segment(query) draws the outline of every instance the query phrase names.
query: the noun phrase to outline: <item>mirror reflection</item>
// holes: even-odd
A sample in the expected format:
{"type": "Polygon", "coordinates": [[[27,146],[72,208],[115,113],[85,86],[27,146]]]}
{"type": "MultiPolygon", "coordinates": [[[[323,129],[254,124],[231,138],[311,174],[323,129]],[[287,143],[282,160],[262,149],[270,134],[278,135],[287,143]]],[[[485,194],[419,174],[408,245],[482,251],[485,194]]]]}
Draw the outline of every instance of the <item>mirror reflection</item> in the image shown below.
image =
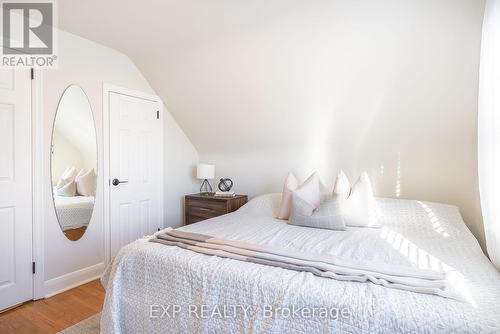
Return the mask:
{"type": "Polygon", "coordinates": [[[51,172],[53,192],[53,197],[57,218],[61,229],[68,239],[75,241],[83,236],[90,222],[94,206],[97,178],[97,144],[93,116],[89,101],[83,89],[73,84],[65,90],[59,102],[52,135],[51,172]]]}

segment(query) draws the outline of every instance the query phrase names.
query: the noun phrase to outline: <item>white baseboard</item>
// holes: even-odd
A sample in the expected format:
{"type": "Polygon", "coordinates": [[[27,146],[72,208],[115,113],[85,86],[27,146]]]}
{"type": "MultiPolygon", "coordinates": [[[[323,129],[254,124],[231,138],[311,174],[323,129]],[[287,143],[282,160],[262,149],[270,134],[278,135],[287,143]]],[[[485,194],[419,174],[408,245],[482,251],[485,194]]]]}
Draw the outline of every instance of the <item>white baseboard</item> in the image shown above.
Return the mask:
{"type": "Polygon", "coordinates": [[[49,280],[44,282],[44,294],[45,298],[47,298],[63,292],[91,281],[100,278],[105,269],[105,265],[103,262],[95,265],[72,272],[49,280]]]}

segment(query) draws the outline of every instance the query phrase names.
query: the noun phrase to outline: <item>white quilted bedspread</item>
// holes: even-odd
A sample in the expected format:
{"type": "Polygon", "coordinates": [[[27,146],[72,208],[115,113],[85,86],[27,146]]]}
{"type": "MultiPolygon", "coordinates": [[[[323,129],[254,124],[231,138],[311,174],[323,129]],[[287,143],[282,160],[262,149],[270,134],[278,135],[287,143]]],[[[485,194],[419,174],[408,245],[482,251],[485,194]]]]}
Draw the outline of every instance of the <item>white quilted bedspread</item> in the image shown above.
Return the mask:
{"type": "Polygon", "coordinates": [[[54,196],[56,211],[59,223],[64,231],[81,227],[88,226],[92,216],[94,205],[94,196],[74,196],[70,197],[60,196],[54,196]]]}
{"type": "Polygon", "coordinates": [[[279,195],[267,195],[255,199],[235,213],[187,226],[183,230],[252,243],[288,247],[310,253],[331,254],[350,258],[455,272],[464,279],[457,280],[457,288],[463,292],[465,301],[386,288],[369,283],[346,282],[317,277],[309,273],[299,272],[199,254],[178,248],[148,242],[144,239],[135,242],[122,249],[104,275],[103,282],[106,289],[106,298],[101,321],[101,332],[107,333],[390,333],[500,333],[500,275],[483,254],[477,242],[464,224],[456,207],[433,203],[387,199],[378,199],[383,213],[383,227],[379,229],[351,228],[346,231],[332,231],[293,226],[272,218],[279,204],[279,195]],[[265,313],[263,308],[286,309],[315,309],[322,308],[346,310],[348,316],[310,316],[283,312],[265,313]],[[204,306],[208,312],[200,311],[204,306]]]}

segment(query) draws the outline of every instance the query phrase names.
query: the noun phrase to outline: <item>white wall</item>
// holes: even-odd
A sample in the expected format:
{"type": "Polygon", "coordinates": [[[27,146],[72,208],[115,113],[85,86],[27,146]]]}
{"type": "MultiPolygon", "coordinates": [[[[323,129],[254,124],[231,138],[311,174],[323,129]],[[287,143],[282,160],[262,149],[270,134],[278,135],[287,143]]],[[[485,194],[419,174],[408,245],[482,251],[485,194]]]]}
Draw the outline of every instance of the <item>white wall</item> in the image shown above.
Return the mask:
{"type": "MultiPolygon", "coordinates": [[[[129,58],[119,52],[95,43],[61,31],[59,35],[59,66],[57,70],[45,70],[37,80],[41,80],[41,113],[43,118],[42,139],[39,143],[43,149],[43,178],[45,187],[41,189],[43,202],[44,278],[44,295],[51,294],[83,280],[100,274],[104,266],[103,185],[102,173],[103,163],[103,141],[102,88],[103,82],[154,94],[153,90],[129,58]],[[59,99],[66,88],[71,84],[75,84],[83,88],[89,99],[95,120],[98,146],[98,182],[95,207],[91,221],[85,234],[79,241],[70,241],[62,233],[57,222],[51,198],[50,175],[50,144],[53,123],[59,99]]],[[[166,112],[165,123],[166,169],[165,206],[166,217],[165,225],[179,225],[181,221],[181,196],[190,192],[197,187],[192,178],[188,175],[198,160],[197,153],[171,116],[166,112]]]]}
{"type": "Polygon", "coordinates": [[[164,190],[164,218],[167,220],[165,226],[177,227],[182,225],[184,221],[184,195],[198,192],[198,186],[193,174],[194,169],[198,162],[198,153],[170,113],[165,114],[165,123],[164,130],[167,135],[164,139],[164,190]]]}
{"type": "MultiPolygon", "coordinates": [[[[52,156],[51,172],[52,182],[54,186],[62,175],[66,168],[75,167],[79,171],[84,168],[86,168],[86,160],[83,156],[82,152],[69,140],[61,133],[58,130],[54,131],[53,142],[54,152],[52,156]]],[[[93,164],[93,168],[96,168],[97,164],[93,164]]],[[[94,156],[94,161],[96,161],[96,157],[94,156]]]]}

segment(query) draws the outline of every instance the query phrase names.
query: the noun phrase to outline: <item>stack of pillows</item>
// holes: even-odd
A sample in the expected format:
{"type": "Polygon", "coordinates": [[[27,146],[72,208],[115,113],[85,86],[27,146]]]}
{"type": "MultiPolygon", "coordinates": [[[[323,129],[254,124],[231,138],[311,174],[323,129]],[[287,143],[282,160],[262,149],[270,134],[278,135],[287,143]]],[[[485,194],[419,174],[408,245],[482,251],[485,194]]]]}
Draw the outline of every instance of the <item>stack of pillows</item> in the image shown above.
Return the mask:
{"type": "Polygon", "coordinates": [[[289,224],[301,226],[337,230],[345,230],[346,226],[363,227],[380,227],[379,221],[381,214],[374,195],[368,174],[363,172],[356,183],[352,187],[345,173],[341,171],[337,177],[332,193],[326,194],[320,194],[320,181],[317,173],[313,173],[309,178],[300,185],[295,176],[290,172],[286,178],[283,190],[280,210],[278,219],[288,220],[289,224]]]}
{"type": "Polygon", "coordinates": [[[67,197],[78,196],[76,195],[85,196],[95,196],[96,186],[96,173],[94,168],[88,170],[84,169],[80,170],[77,174],[77,169],[74,167],[69,167],[64,171],[54,189],[54,195],[67,197]]]}

